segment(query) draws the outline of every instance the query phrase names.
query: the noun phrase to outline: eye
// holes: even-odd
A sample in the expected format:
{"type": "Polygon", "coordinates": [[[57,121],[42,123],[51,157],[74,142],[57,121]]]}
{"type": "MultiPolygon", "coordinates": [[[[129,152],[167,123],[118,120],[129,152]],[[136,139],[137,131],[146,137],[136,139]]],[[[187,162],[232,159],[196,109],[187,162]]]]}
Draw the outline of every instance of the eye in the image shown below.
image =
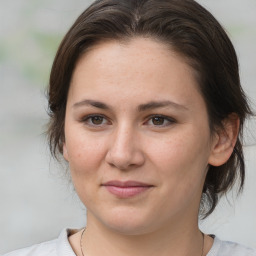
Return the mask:
{"type": "Polygon", "coordinates": [[[146,123],[146,124],[154,126],[158,126],[163,127],[168,126],[176,122],[175,121],[173,118],[167,116],[159,115],[152,115],[154,116],[150,116],[147,122],[146,123]]]}
{"type": "Polygon", "coordinates": [[[152,123],[155,125],[163,125],[166,120],[164,119],[166,118],[155,116],[157,117],[153,117],[152,119],[152,123]]]}
{"type": "Polygon", "coordinates": [[[108,121],[104,116],[98,115],[90,115],[83,118],[82,122],[83,122],[91,126],[100,126],[104,125],[108,123],[108,121]]]}

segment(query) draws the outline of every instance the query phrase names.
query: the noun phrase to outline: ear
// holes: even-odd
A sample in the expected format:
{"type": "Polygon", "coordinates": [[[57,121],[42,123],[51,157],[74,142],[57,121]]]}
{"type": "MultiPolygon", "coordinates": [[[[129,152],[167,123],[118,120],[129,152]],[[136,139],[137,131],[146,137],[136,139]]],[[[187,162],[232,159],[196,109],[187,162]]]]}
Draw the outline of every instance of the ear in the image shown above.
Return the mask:
{"type": "Polygon", "coordinates": [[[240,122],[240,120],[237,114],[233,113],[221,123],[224,125],[218,130],[216,131],[212,144],[211,154],[208,161],[209,164],[215,166],[220,166],[227,162],[233,152],[236,143],[239,130],[240,122]]]}
{"type": "Polygon", "coordinates": [[[65,141],[63,144],[63,156],[66,161],[69,162],[69,157],[68,152],[65,141]]]}

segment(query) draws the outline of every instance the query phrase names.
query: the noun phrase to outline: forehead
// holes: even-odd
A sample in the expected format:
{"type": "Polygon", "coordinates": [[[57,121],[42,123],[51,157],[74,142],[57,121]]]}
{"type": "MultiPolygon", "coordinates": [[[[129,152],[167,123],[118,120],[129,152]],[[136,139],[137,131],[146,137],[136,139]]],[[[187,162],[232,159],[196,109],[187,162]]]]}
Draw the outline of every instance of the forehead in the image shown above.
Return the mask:
{"type": "Polygon", "coordinates": [[[111,70],[113,73],[115,70],[115,63],[119,67],[130,67],[126,71],[127,74],[133,67],[138,68],[138,72],[147,69],[149,72],[152,67],[155,71],[154,73],[161,71],[165,71],[169,68],[170,72],[173,65],[173,59],[177,60],[175,64],[181,66],[185,70],[195,77],[197,76],[197,72],[190,66],[191,61],[187,58],[173,49],[166,43],[153,38],[136,37],[126,40],[120,40],[122,41],[113,40],[101,41],[90,47],[81,55],[76,64],[73,72],[72,81],[74,80],[75,75],[81,71],[81,67],[84,72],[85,62],[88,68],[92,65],[96,65],[102,72],[111,70]],[[132,63],[137,65],[129,66],[132,63]],[[158,69],[154,68],[158,65],[158,69]]]}
{"type": "Polygon", "coordinates": [[[195,72],[190,65],[188,65],[186,59],[178,54],[165,44],[155,40],[147,38],[134,38],[126,42],[112,41],[102,42],[91,47],[85,54],[80,57],[73,73],[70,90],[78,94],[82,94],[82,90],[85,94],[97,93],[100,88],[100,94],[108,95],[109,91],[114,92],[118,92],[123,95],[129,94],[139,94],[144,98],[162,95],[173,95],[179,98],[178,100],[191,96],[191,91],[187,89],[198,90],[198,86],[195,72]]]}

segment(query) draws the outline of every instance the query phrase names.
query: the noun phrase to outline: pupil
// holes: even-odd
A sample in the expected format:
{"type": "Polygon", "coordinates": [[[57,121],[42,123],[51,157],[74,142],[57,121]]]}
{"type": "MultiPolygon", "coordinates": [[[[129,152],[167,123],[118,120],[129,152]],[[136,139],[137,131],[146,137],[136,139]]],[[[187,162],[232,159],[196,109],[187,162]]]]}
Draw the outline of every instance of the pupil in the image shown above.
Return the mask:
{"type": "Polygon", "coordinates": [[[98,124],[96,125],[102,124],[103,118],[104,117],[97,116],[96,117],[92,117],[92,123],[94,124],[98,124]]]}
{"type": "Polygon", "coordinates": [[[153,124],[156,125],[162,125],[164,122],[164,118],[160,117],[154,117],[153,120],[153,124]]]}

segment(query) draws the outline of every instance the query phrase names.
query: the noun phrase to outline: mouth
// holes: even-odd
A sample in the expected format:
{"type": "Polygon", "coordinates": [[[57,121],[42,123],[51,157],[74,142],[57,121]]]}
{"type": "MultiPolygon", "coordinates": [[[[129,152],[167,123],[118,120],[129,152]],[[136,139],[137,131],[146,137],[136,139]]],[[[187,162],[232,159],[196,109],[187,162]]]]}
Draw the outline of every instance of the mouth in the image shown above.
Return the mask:
{"type": "Polygon", "coordinates": [[[126,182],[114,180],[102,184],[102,186],[106,188],[110,193],[118,197],[119,198],[129,198],[134,197],[140,194],[144,193],[154,187],[153,185],[140,182],[136,181],[124,181],[126,182]]]}

